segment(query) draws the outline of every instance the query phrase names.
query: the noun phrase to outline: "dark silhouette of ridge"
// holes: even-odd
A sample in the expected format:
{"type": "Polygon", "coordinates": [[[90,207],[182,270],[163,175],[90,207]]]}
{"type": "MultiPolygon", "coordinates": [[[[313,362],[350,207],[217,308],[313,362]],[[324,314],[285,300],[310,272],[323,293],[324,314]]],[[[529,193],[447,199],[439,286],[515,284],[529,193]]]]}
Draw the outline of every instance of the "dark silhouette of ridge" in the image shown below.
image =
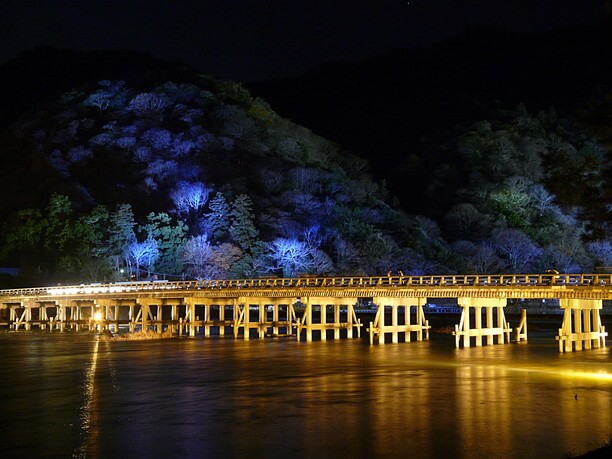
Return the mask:
{"type": "Polygon", "coordinates": [[[103,50],[85,51],[44,47],[38,47],[21,54],[18,58],[8,61],[0,66],[0,84],[4,89],[0,94],[0,127],[8,124],[23,115],[50,101],[57,99],[62,94],[72,89],[94,84],[101,79],[125,80],[133,87],[144,86],[153,82],[169,80],[180,81],[192,79],[195,72],[184,65],[155,58],[143,52],[127,50],[103,50]]]}
{"type": "Polygon", "coordinates": [[[404,201],[429,182],[428,172],[440,161],[452,161],[452,151],[442,151],[441,139],[447,139],[454,126],[470,124],[492,116],[498,108],[511,109],[523,102],[531,113],[554,107],[557,111],[572,112],[612,88],[612,60],[610,54],[611,32],[606,28],[557,31],[539,35],[528,35],[480,26],[429,47],[397,50],[360,63],[336,62],[322,65],[297,78],[252,82],[248,86],[252,94],[264,98],[279,114],[305,126],[371,161],[375,177],[389,180],[391,190],[404,201]],[[403,163],[410,155],[423,156],[426,150],[425,168],[411,172],[403,163]]]}

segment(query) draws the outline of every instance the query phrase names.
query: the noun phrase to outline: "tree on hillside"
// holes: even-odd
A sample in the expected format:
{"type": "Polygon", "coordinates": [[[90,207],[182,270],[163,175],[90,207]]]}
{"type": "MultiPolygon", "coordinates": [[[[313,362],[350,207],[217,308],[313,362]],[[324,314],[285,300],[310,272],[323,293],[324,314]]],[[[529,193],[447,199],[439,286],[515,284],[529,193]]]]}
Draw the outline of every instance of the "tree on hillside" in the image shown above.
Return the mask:
{"type": "Polygon", "coordinates": [[[495,230],[492,235],[492,245],[508,260],[512,273],[529,272],[542,253],[542,249],[533,243],[529,237],[519,230],[513,229],[502,229],[500,230],[495,230]]]}
{"type": "Polygon", "coordinates": [[[91,106],[96,108],[100,111],[104,111],[108,109],[117,109],[122,108],[125,103],[129,91],[125,87],[125,81],[119,80],[120,81],[102,80],[98,82],[98,83],[101,88],[93,92],[84,100],[83,104],[86,106],[91,106]]]}
{"type": "Polygon", "coordinates": [[[177,186],[171,194],[171,198],[174,203],[177,213],[187,218],[190,223],[195,222],[200,217],[207,202],[211,190],[201,182],[183,182],[178,182],[177,186]]]}
{"type": "Polygon", "coordinates": [[[564,233],[545,249],[544,256],[549,266],[561,272],[568,273],[576,273],[590,271],[592,267],[592,262],[586,254],[584,245],[580,239],[580,234],[572,228],[568,228],[564,233]]]}
{"type": "Polygon", "coordinates": [[[147,217],[147,223],[139,228],[149,238],[153,239],[158,243],[159,256],[156,261],[155,265],[157,271],[169,274],[177,274],[182,272],[182,267],[181,254],[182,248],[186,241],[188,229],[184,222],[179,220],[174,223],[169,215],[164,212],[158,213],[150,213],[147,217]]]}
{"type": "Polygon", "coordinates": [[[612,244],[609,240],[595,241],[589,244],[589,249],[594,255],[598,264],[597,266],[601,269],[612,269],[612,244]]]}
{"type": "Polygon", "coordinates": [[[280,271],[284,277],[294,277],[300,274],[309,272],[313,266],[311,255],[311,250],[307,244],[296,239],[277,238],[268,244],[268,252],[271,262],[268,267],[268,271],[276,272],[280,271]]]}
{"type": "Polygon", "coordinates": [[[113,266],[114,274],[117,278],[122,278],[121,273],[124,268],[129,268],[125,255],[126,249],[130,244],[136,242],[136,236],[134,230],[136,224],[133,212],[130,204],[117,204],[115,211],[111,213],[110,219],[107,255],[111,265],[113,266]]]}
{"type": "Polygon", "coordinates": [[[222,244],[212,246],[205,273],[206,278],[219,279],[224,279],[230,277],[230,272],[234,264],[242,258],[243,254],[242,250],[238,247],[229,243],[220,243],[222,244]]]}
{"type": "Polygon", "coordinates": [[[153,113],[158,113],[168,105],[168,102],[165,96],[161,94],[151,93],[140,93],[131,99],[128,105],[128,109],[140,116],[147,115],[153,113]]]}
{"type": "Polygon", "coordinates": [[[209,206],[210,212],[204,219],[204,228],[212,240],[222,240],[229,235],[229,231],[231,222],[231,209],[224,196],[218,192],[210,201],[209,206]]]}
{"type": "Polygon", "coordinates": [[[242,257],[243,253],[239,248],[229,243],[224,243],[217,245],[212,245],[206,235],[198,235],[190,238],[183,248],[182,255],[182,259],[187,267],[187,273],[191,276],[198,279],[217,279],[228,278],[233,265],[242,257]]]}
{"type": "Polygon", "coordinates": [[[187,273],[195,278],[205,278],[205,274],[206,266],[211,256],[212,252],[211,245],[206,235],[198,235],[190,238],[183,247],[182,256],[182,260],[187,266],[187,273]]]}
{"type": "Polygon", "coordinates": [[[71,229],[73,214],[72,204],[69,198],[63,195],[53,194],[46,210],[46,215],[44,231],[44,245],[48,250],[61,253],[69,240],[72,238],[71,229]]]}
{"type": "Polygon", "coordinates": [[[232,238],[239,246],[242,250],[248,250],[255,242],[258,235],[258,231],[254,223],[254,215],[252,209],[253,205],[251,200],[246,194],[241,194],[236,198],[232,204],[230,212],[230,217],[231,223],[229,228],[229,232],[232,238]]]}
{"type": "Polygon", "coordinates": [[[159,255],[159,251],[157,242],[153,238],[149,238],[142,242],[134,241],[126,247],[125,256],[130,274],[135,274],[136,280],[140,280],[140,274],[141,268],[146,268],[149,276],[152,267],[159,255]]]}
{"type": "Polygon", "coordinates": [[[118,204],[115,211],[110,214],[109,245],[112,253],[122,253],[125,247],[136,240],[136,236],[134,230],[136,224],[133,212],[130,204],[118,204]]]}

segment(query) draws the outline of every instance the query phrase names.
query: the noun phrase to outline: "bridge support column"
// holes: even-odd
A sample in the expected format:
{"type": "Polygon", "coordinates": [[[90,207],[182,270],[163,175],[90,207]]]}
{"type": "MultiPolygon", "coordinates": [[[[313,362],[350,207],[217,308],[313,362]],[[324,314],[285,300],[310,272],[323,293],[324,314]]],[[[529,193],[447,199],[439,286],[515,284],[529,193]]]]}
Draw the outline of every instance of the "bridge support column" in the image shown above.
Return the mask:
{"type": "Polygon", "coordinates": [[[320,337],[321,341],[326,341],[327,337],[327,304],[320,304],[320,337]]]}
{"type": "Polygon", "coordinates": [[[251,298],[247,297],[242,297],[234,300],[234,337],[238,338],[240,328],[243,328],[244,333],[243,338],[245,340],[250,340],[250,331],[252,327],[250,317],[250,305],[252,302],[251,298]]]}
{"type": "Polygon", "coordinates": [[[196,327],[195,320],[196,322],[195,311],[195,303],[194,299],[190,298],[184,298],[183,302],[186,308],[185,324],[187,327],[187,332],[190,337],[195,337],[196,333],[196,327]]]}
{"type": "Polygon", "coordinates": [[[559,342],[559,352],[569,352],[593,348],[605,347],[605,338],[608,334],[601,322],[600,314],[603,304],[603,300],[560,299],[560,306],[564,311],[562,327],[559,330],[559,334],[555,337],[559,342]]]}
{"type": "MultiPolygon", "coordinates": [[[[140,324],[142,332],[147,332],[152,325],[154,331],[157,331],[156,317],[153,317],[152,306],[157,304],[160,300],[154,300],[150,298],[137,298],[135,303],[141,307],[133,320],[134,328],[140,324]]],[[[156,310],[159,311],[159,305],[156,310]]]]}
{"type": "Polygon", "coordinates": [[[219,330],[219,335],[224,337],[225,333],[225,324],[224,326],[225,320],[225,304],[221,303],[219,306],[219,319],[222,324],[220,325],[219,330]]]}
{"type": "Polygon", "coordinates": [[[250,303],[248,298],[241,298],[243,317],[243,324],[244,334],[243,336],[244,340],[250,340],[250,303]]]}
{"type": "Polygon", "coordinates": [[[15,331],[18,331],[22,324],[24,328],[27,332],[31,329],[32,313],[32,303],[28,301],[22,301],[19,306],[15,306],[11,307],[11,322],[13,326],[15,331]]]}
{"type": "Polygon", "coordinates": [[[258,305],[258,338],[262,340],[265,336],[266,309],[266,304],[260,301],[258,305]]]}
{"type": "MultiPolygon", "coordinates": [[[[319,331],[321,341],[327,340],[327,330],[333,330],[333,339],[339,339],[342,337],[341,330],[347,330],[346,338],[354,338],[354,333],[353,329],[357,328],[357,335],[360,336],[360,327],[362,325],[356,315],[354,306],[357,302],[357,298],[325,297],[310,297],[301,299],[305,307],[304,313],[301,319],[297,321],[297,340],[301,340],[301,331],[305,329],[307,343],[313,340],[313,331],[319,331]],[[320,319],[318,323],[313,320],[313,309],[314,304],[320,306],[320,319]],[[328,308],[332,308],[333,312],[333,322],[328,322],[327,314],[328,308]]],[[[296,314],[293,310],[291,314],[296,314]]]]}
{"type": "Polygon", "coordinates": [[[527,341],[527,310],[522,308],[521,312],[521,316],[520,320],[519,325],[515,330],[515,333],[516,341],[519,342],[523,340],[527,341]]]}
{"type": "Polygon", "coordinates": [[[279,304],[275,303],[273,304],[272,317],[272,321],[273,325],[272,330],[272,334],[275,336],[279,334],[279,329],[278,325],[279,321],[279,304]]]}
{"type": "Polygon", "coordinates": [[[313,309],[312,304],[309,298],[303,298],[299,301],[304,305],[304,311],[301,319],[298,319],[296,332],[297,334],[297,340],[300,341],[301,337],[301,333],[302,329],[305,329],[305,334],[306,342],[312,342],[313,309]]]}
{"type": "Polygon", "coordinates": [[[204,314],[202,319],[204,324],[204,336],[208,338],[211,334],[211,327],[210,323],[211,319],[211,306],[210,302],[208,302],[203,305],[204,309],[203,310],[203,314],[204,314]]]}
{"type": "Polygon", "coordinates": [[[47,312],[47,306],[44,304],[40,304],[39,313],[40,329],[44,331],[47,327],[48,322],[49,324],[49,318],[47,312]]]}
{"type": "Polygon", "coordinates": [[[56,301],[56,314],[55,318],[56,322],[55,325],[57,331],[64,332],[65,330],[66,323],[67,317],[67,311],[65,305],[59,303],[59,301],[56,301]]]}
{"type": "Polygon", "coordinates": [[[457,302],[462,309],[460,323],[455,328],[454,332],[456,347],[459,348],[461,344],[461,337],[463,337],[463,347],[467,348],[471,346],[471,338],[474,337],[475,346],[479,347],[482,346],[482,336],[486,337],[486,345],[494,344],[494,337],[497,337],[499,344],[510,341],[510,334],[511,330],[506,321],[503,309],[508,301],[504,298],[470,298],[460,297],[457,302]],[[485,314],[486,326],[482,328],[482,309],[485,308],[485,314]],[[474,328],[471,328],[471,312],[473,309],[474,328]],[[496,323],[494,323],[494,312],[496,312],[496,323]],[[492,310],[496,307],[496,311],[492,310]]]}
{"type": "Polygon", "coordinates": [[[94,320],[96,311],[100,313],[100,317],[99,321],[95,321],[94,328],[97,328],[101,332],[107,329],[110,331],[114,330],[115,334],[118,330],[118,306],[109,300],[103,299],[94,300],[94,307],[92,310],[91,319],[94,320]]]}
{"type": "Polygon", "coordinates": [[[239,326],[243,319],[242,318],[244,313],[242,308],[238,300],[239,299],[233,299],[233,330],[234,338],[236,339],[238,338],[239,326]]]}
{"type": "Polygon", "coordinates": [[[429,333],[430,327],[428,322],[425,318],[423,307],[426,304],[427,298],[398,298],[376,297],[372,299],[378,307],[374,322],[370,322],[368,330],[370,334],[370,344],[373,344],[376,336],[378,340],[378,344],[385,344],[385,335],[390,332],[392,344],[399,342],[399,334],[403,333],[405,343],[411,341],[411,333],[415,333],[417,342],[425,339],[429,339],[429,333]],[[391,325],[386,325],[385,310],[388,305],[391,311],[391,325]],[[413,305],[415,308],[415,321],[413,322],[411,318],[411,312],[413,305]]]}

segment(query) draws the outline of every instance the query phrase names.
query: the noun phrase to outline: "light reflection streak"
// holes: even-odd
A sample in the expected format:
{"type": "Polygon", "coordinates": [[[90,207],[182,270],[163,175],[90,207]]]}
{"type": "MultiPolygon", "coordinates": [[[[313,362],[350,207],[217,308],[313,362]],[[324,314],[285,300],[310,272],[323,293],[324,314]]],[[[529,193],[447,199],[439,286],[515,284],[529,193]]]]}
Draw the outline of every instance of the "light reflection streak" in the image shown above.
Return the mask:
{"type": "Polygon", "coordinates": [[[84,401],[80,408],[80,413],[79,417],[81,433],[83,437],[82,443],[78,450],[73,453],[73,458],[87,458],[87,451],[96,451],[97,437],[95,428],[97,415],[95,392],[95,382],[98,358],[99,340],[99,336],[96,336],[92,353],[91,363],[85,374],[83,389],[84,401]]]}
{"type": "Polygon", "coordinates": [[[490,442],[492,438],[500,451],[511,451],[511,445],[510,432],[508,428],[512,423],[512,407],[511,398],[512,390],[510,379],[506,377],[506,371],[492,366],[479,365],[479,366],[460,368],[457,374],[457,408],[456,415],[462,420],[458,424],[457,429],[460,435],[462,450],[458,457],[480,456],[486,457],[492,449],[490,442]]]}
{"type": "Polygon", "coordinates": [[[581,379],[606,382],[612,382],[612,374],[605,370],[592,371],[588,371],[560,369],[544,369],[538,368],[506,365],[498,363],[488,365],[484,364],[453,363],[449,362],[433,362],[430,361],[426,362],[427,366],[458,368],[475,368],[484,369],[488,368],[513,372],[537,374],[558,378],[560,377],[570,379],[581,379]]]}

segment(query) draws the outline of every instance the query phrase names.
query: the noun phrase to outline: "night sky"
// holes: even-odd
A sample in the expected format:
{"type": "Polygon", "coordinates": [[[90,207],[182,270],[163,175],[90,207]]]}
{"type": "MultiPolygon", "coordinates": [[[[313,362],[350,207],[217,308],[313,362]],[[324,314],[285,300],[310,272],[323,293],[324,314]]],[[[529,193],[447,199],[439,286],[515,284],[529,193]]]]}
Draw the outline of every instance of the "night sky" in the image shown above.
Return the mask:
{"type": "Polygon", "coordinates": [[[23,51],[40,45],[80,49],[112,49],[117,48],[141,50],[164,59],[181,61],[214,76],[242,81],[298,75],[321,63],[340,60],[357,61],[394,49],[432,43],[453,35],[471,26],[482,25],[506,28],[522,32],[536,32],[573,26],[594,24],[605,16],[606,0],[476,0],[464,1],[442,0],[416,0],[406,1],[372,0],[366,2],[338,0],[322,1],[295,1],[279,0],[257,1],[233,0],[214,1],[98,0],[65,0],[59,1],[3,0],[0,10],[0,63],[16,57],[23,51]]]}

